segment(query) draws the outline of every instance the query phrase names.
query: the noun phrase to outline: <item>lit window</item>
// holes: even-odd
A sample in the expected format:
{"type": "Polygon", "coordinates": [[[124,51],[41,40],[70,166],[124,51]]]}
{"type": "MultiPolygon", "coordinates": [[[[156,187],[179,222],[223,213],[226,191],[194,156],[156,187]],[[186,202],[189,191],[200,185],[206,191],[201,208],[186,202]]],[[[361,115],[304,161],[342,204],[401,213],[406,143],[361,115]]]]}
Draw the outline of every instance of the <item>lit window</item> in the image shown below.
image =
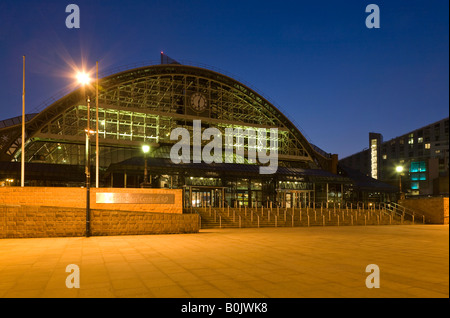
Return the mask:
{"type": "Polygon", "coordinates": [[[387,155],[385,153],[382,157],[383,159],[387,159],[387,155]]]}
{"type": "Polygon", "coordinates": [[[418,137],[418,143],[422,143],[423,141],[423,137],[418,137]]]}
{"type": "Polygon", "coordinates": [[[412,182],[411,185],[411,189],[416,190],[420,189],[419,188],[419,183],[417,182],[412,182]]]}
{"type": "Polygon", "coordinates": [[[410,172],[412,173],[421,172],[425,172],[426,170],[426,162],[424,161],[419,161],[415,162],[411,162],[410,167],[410,172]]]}
{"type": "Polygon", "coordinates": [[[425,149],[430,149],[430,145],[431,147],[430,143],[426,143],[425,145],[425,149]]]}
{"type": "Polygon", "coordinates": [[[436,154],[440,153],[440,150],[436,150],[435,152],[436,154]]]}

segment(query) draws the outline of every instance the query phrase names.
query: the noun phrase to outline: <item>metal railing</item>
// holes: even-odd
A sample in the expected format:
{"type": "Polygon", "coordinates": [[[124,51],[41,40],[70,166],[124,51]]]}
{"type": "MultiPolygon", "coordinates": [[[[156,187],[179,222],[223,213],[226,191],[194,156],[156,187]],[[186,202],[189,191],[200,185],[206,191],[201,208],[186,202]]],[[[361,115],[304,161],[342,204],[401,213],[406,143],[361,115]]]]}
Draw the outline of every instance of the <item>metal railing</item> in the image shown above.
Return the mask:
{"type": "Polygon", "coordinates": [[[426,223],[426,219],[425,215],[414,210],[398,204],[399,203],[392,202],[388,202],[386,203],[382,203],[383,206],[386,210],[391,211],[396,214],[402,218],[402,222],[404,220],[408,220],[415,224],[415,222],[421,222],[424,224],[426,223]]]}
{"type": "Polygon", "coordinates": [[[394,224],[402,224],[406,221],[415,224],[421,223],[425,224],[425,216],[413,210],[400,205],[394,202],[366,202],[358,201],[356,202],[347,202],[343,204],[329,204],[327,209],[324,204],[304,207],[294,207],[290,208],[278,206],[267,207],[263,206],[250,208],[246,206],[232,207],[225,203],[223,207],[203,207],[201,213],[196,208],[189,208],[195,213],[199,214],[200,219],[202,212],[212,222],[220,227],[262,227],[311,226],[340,225],[394,224]]]}

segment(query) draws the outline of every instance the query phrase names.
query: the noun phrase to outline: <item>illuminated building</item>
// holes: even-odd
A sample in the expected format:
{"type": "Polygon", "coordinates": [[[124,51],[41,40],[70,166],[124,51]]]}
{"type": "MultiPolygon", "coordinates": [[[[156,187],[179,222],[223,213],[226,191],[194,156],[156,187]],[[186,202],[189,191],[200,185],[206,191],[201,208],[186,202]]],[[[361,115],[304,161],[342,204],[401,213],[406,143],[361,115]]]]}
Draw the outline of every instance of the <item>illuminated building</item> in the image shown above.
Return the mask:
{"type": "Polygon", "coordinates": [[[340,160],[339,164],[359,171],[364,174],[393,185],[398,185],[399,176],[396,170],[397,166],[403,166],[402,179],[402,186],[406,194],[410,196],[425,195],[448,195],[449,155],[449,117],[399,136],[384,142],[382,135],[375,133],[369,133],[369,148],[340,160]]]}
{"type": "MultiPolygon", "coordinates": [[[[238,81],[219,72],[202,67],[180,64],[161,53],[161,64],[114,71],[104,75],[99,81],[98,119],[99,153],[99,187],[139,187],[143,186],[175,188],[183,188],[185,206],[215,206],[232,205],[260,206],[269,202],[289,207],[325,202],[344,202],[352,191],[357,191],[354,180],[338,170],[337,155],[328,154],[310,143],[288,117],[259,93],[238,81]],[[228,128],[277,129],[278,168],[276,174],[260,175],[258,165],[245,159],[232,158],[219,163],[174,163],[170,157],[171,147],[177,142],[169,137],[175,128],[185,128],[192,134],[194,120],[201,120],[201,130],[215,126],[222,134],[228,128]],[[145,161],[148,166],[149,183],[143,183],[145,161]],[[150,147],[144,158],[142,148],[144,144],[150,147]]],[[[87,108],[82,90],[78,89],[56,100],[38,113],[27,115],[25,156],[26,164],[25,183],[30,186],[82,186],[84,181],[85,147],[85,129],[87,125],[87,108]]],[[[20,180],[21,137],[20,119],[8,119],[0,123],[0,178],[20,180]]],[[[96,109],[90,106],[91,127],[95,127],[96,109]]],[[[91,165],[95,164],[95,152],[91,150],[91,165]]],[[[392,193],[392,187],[385,187],[381,191],[392,193]]],[[[94,97],[91,93],[91,105],[95,105],[94,97]]]]}

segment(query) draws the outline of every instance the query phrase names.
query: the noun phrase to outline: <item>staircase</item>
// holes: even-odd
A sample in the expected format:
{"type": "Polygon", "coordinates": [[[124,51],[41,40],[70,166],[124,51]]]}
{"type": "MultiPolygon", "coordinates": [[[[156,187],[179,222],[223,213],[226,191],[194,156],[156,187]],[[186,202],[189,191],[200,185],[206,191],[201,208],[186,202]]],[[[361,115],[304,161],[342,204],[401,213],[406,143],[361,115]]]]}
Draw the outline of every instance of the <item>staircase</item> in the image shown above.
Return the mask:
{"type": "Polygon", "coordinates": [[[201,229],[220,228],[251,228],[274,227],[346,226],[391,225],[414,224],[425,224],[425,217],[405,208],[395,203],[378,203],[372,206],[357,205],[343,208],[333,207],[328,209],[323,207],[315,208],[249,208],[245,207],[237,208],[217,208],[213,207],[199,208],[189,208],[185,209],[185,213],[197,213],[199,216],[201,229]]]}

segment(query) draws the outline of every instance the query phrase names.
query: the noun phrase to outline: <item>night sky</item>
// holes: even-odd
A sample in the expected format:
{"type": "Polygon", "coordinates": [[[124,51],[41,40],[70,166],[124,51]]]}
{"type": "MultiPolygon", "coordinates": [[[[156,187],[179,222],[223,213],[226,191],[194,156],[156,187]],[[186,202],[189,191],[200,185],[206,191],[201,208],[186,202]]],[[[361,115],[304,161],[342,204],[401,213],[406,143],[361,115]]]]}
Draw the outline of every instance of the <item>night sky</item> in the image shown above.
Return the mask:
{"type": "Polygon", "coordinates": [[[21,115],[22,99],[22,56],[26,54],[26,108],[29,113],[35,112],[37,106],[62,90],[73,88],[74,67],[93,68],[98,60],[101,72],[113,67],[143,62],[158,62],[161,51],[176,60],[208,65],[254,88],[272,101],[294,121],[309,140],[327,152],[336,153],[342,158],[368,147],[368,132],[380,132],[387,140],[449,116],[449,2],[445,0],[433,1],[339,1],[333,0],[311,1],[233,1],[160,1],[79,1],[17,1],[1,0],[0,5],[0,120],[21,115]],[[380,29],[368,29],[365,24],[366,16],[365,8],[372,2],[380,7],[380,29]],[[80,9],[80,29],[66,28],[66,5],[76,3],[80,9]]]}

